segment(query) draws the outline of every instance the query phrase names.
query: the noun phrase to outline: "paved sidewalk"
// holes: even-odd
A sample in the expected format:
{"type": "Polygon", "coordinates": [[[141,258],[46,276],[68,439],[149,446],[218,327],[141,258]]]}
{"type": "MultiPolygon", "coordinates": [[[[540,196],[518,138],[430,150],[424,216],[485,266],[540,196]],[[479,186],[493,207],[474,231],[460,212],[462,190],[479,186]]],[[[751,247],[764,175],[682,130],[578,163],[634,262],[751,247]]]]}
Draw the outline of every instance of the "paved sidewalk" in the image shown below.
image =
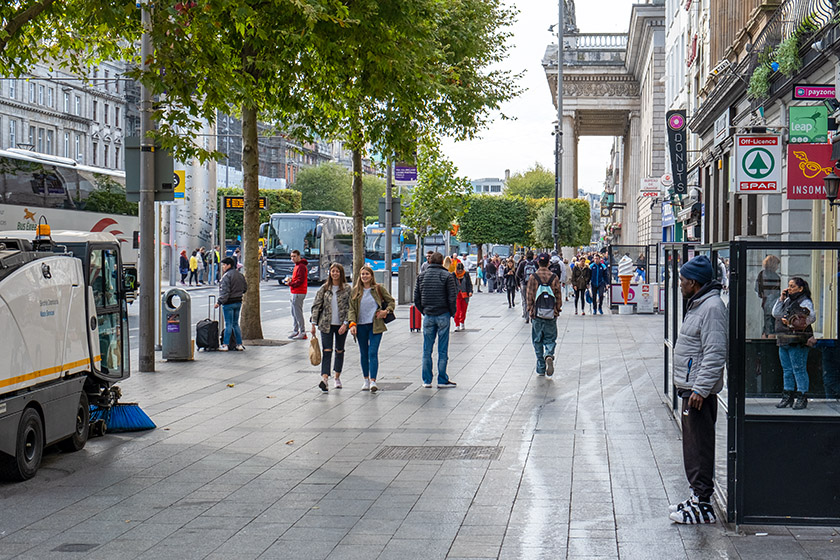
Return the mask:
{"type": "MultiPolygon", "coordinates": [[[[570,304],[560,318],[555,378],[536,377],[529,327],[521,321],[519,308],[507,310],[503,295],[477,294],[469,308],[466,332],[451,332],[449,374],[459,387],[451,390],[423,389],[420,377],[421,334],[409,333],[406,306],[381,342],[380,393],[362,392],[357,348],[348,347],[343,389],[320,394],[317,370],[308,364],[306,341],[278,347],[253,347],[242,353],[197,353],[194,363],[158,363],[157,374],[136,374],[122,386],[126,400],[137,401],[160,427],[153,431],[92,439],[84,450],[73,455],[48,454],[36,479],[20,484],[0,484],[0,559],[341,559],[545,558],[710,559],[840,558],[838,528],[744,527],[741,535],[724,526],[680,527],[668,521],[667,506],[686,497],[678,429],[661,398],[662,316],[573,316],[570,304]],[[408,458],[421,445],[426,458],[408,458]],[[449,459],[429,458],[431,452],[449,453],[449,459]]],[[[286,317],[265,317],[265,337],[284,338],[292,321],[286,317]]]]}

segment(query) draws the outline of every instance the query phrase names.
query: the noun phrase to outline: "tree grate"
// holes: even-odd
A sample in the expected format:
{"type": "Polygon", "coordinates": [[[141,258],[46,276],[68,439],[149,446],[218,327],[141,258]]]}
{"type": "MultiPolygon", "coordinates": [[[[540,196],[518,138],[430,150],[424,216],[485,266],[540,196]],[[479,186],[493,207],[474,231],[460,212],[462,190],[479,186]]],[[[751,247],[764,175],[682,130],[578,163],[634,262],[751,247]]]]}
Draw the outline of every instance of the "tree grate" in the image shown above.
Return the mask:
{"type": "Polygon", "coordinates": [[[99,544],[85,543],[64,543],[53,549],[52,551],[59,552],[77,552],[79,553],[88,552],[100,546],[99,544]]]}
{"type": "Polygon", "coordinates": [[[499,460],[504,448],[495,446],[385,446],[372,459],[377,460],[430,460],[434,461],[453,460],[499,460]]]}

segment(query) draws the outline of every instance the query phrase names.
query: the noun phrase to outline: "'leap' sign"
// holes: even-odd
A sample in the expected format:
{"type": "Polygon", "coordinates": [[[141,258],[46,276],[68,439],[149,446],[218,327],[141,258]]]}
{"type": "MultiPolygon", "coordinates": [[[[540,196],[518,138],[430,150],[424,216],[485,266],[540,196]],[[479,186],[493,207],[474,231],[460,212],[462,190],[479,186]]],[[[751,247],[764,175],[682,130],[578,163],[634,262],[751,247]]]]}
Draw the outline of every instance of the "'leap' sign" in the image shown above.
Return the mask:
{"type": "Polygon", "coordinates": [[[781,174],[782,152],[781,137],[777,135],[735,135],[736,192],[743,194],[770,194],[781,193],[781,174]]]}

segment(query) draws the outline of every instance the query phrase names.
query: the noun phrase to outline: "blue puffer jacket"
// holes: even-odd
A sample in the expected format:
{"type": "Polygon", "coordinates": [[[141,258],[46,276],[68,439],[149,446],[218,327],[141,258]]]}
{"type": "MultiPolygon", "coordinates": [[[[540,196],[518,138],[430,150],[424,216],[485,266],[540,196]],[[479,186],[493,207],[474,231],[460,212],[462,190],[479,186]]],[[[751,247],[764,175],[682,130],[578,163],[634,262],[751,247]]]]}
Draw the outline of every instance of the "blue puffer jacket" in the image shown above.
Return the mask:
{"type": "Polygon", "coordinates": [[[704,398],[719,392],[723,386],[723,376],[728,354],[728,312],[721,296],[721,283],[713,282],[704,287],[688,301],[688,308],[674,350],[674,384],[679,389],[689,389],[696,392],[704,398]]]}

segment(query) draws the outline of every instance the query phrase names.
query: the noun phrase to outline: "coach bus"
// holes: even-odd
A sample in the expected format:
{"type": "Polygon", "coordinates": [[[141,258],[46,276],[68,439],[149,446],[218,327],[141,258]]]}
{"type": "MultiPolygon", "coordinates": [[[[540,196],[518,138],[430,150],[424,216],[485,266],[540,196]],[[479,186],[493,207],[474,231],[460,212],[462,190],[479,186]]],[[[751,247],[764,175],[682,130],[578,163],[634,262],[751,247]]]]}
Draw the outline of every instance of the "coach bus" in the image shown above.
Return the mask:
{"type": "Polygon", "coordinates": [[[341,212],[323,211],[302,211],[298,213],[279,213],[271,214],[269,221],[261,226],[261,237],[265,238],[266,279],[275,279],[282,285],[285,278],[292,275],[294,264],[291,260],[291,251],[296,250],[308,261],[309,283],[319,283],[325,281],[328,276],[330,264],[337,262],[343,265],[349,278],[352,270],[353,252],[352,241],[353,219],[341,212]]]}
{"type": "MultiPolygon", "coordinates": [[[[373,223],[365,228],[365,263],[375,271],[385,270],[385,245],[386,241],[385,228],[377,223],[373,223]]],[[[397,225],[392,227],[392,240],[391,244],[392,264],[392,274],[398,273],[403,256],[403,247],[405,227],[397,225]]]]}
{"type": "Polygon", "coordinates": [[[120,241],[123,264],[137,265],[137,252],[136,242],[139,238],[139,219],[136,215],[105,213],[98,211],[108,197],[112,198],[125,190],[125,172],[81,165],[71,159],[53,156],[15,148],[6,150],[0,150],[0,231],[13,230],[34,231],[41,217],[45,217],[53,231],[64,230],[111,233],[120,241]]]}

